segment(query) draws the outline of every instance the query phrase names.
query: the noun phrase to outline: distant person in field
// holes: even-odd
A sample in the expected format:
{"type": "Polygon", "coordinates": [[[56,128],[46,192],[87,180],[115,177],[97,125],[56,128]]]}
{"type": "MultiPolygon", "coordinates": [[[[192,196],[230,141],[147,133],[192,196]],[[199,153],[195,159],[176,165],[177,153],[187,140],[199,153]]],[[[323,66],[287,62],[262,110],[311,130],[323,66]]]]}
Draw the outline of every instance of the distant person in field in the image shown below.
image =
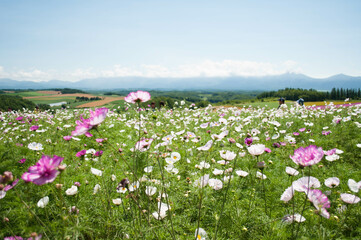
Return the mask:
{"type": "Polygon", "coordinates": [[[299,106],[304,106],[304,99],[302,98],[300,98],[296,101],[299,106]]]}
{"type": "Polygon", "coordinates": [[[165,102],[164,101],[160,101],[159,104],[159,109],[160,111],[162,107],[165,107],[165,102]]]}
{"type": "Polygon", "coordinates": [[[285,100],[282,96],[279,100],[278,98],[279,104],[279,105],[277,109],[279,109],[283,107],[281,106],[285,104],[285,100]]]}
{"type": "Polygon", "coordinates": [[[155,110],[156,106],[155,102],[151,102],[150,106],[151,106],[153,113],[155,110]]]}

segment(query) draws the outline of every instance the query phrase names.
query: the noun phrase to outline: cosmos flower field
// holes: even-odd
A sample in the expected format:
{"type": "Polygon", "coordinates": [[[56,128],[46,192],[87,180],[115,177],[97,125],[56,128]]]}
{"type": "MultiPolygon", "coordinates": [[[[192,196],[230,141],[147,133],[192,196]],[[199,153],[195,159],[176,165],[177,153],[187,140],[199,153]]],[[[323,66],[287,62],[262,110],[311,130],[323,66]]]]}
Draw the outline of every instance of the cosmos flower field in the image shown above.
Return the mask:
{"type": "Polygon", "coordinates": [[[138,91],[129,95],[125,100],[129,102],[127,108],[70,110],[66,109],[40,112],[28,110],[1,113],[0,142],[0,237],[4,239],[356,239],[361,237],[361,215],[360,200],[361,178],[361,105],[336,107],[330,104],[323,109],[297,107],[276,109],[264,108],[215,108],[211,106],[201,109],[180,101],[174,109],[137,108],[139,103],[151,99],[145,92],[138,91]]]}

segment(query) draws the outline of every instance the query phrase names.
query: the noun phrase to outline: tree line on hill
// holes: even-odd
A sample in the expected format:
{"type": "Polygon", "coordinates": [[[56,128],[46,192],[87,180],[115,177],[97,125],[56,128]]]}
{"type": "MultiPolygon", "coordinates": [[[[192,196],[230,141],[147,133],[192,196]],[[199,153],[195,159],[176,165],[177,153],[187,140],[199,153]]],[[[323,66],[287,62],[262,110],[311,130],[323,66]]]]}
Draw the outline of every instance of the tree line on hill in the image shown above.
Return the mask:
{"type": "Polygon", "coordinates": [[[314,89],[304,89],[296,88],[298,89],[290,88],[287,88],[276,91],[272,91],[264,92],[258,95],[257,94],[257,99],[272,98],[278,98],[282,97],[286,99],[295,101],[302,97],[306,101],[313,101],[336,100],[343,100],[347,98],[356,99],[361,99],[361,93],[360,89],[353,89],[333,88],[330,92],[326,91],[324,92],[318,91],[314,89]]]}
{"type": "Polygon", "coordinates": [[[0,111],[2,111],[17,110],[15,111],[21,110],[24,108],[26,109],[33,110],[37,108],[43,110],[48,109],[51,107],[49,105],[45,104],[35,104],[35,103],[31,101],[18,96],[13,96],[2,94],[0,96],[0,111]]]}
{"type": "MultiPolygon", "coordinates": [[[[196,103],[204,101],[208,101],[208,102],[213,104],[218,103],[229,100],[229,101],[238,100],[254,99],[262,91],[208,91],[204,90],[196,91],[168,91],[154,90],[150,90],[149,93],[151,94],[152,98],[157,97],[162,97],[171,98],[176,101],[184,100],[190,102],[196,103]]],[[[104,93],[104,95],[112,95],[127,96],[132,90],[119,90],[117,91],[104,93]]]]}
{"type": "Polygon", "coordinates": [[[83,91],[78,89],[64,88],[53,88],[51,89],[40,89],[42,90],[36,89],[6,89],[0,90],[0,94],[7,93],[3,91],[12,91],[16,93],[24,92],[37,91],[58,91],[62,93],[60,94],[64,94],[81,93],[87,93],[83,91]]]}
{"type": "Polygon", "coordinates": [[[76,97],[76,101],[91,101],[102,100],[102,98],[98,97],[90,97],[90,98],[82,96],[83,97],[76,97]]]}

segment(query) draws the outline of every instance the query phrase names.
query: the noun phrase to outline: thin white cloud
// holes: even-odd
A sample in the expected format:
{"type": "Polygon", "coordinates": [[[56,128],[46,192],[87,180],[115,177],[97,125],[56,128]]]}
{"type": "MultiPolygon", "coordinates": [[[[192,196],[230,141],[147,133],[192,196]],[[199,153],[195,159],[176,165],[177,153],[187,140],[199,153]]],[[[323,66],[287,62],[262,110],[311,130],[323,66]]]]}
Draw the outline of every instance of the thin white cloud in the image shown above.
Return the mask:
{"type": "Polygon", "coordinates": [[[301,70],[297,63],[294,61],[290,60],[280,63],[274,63],[250,61],[242,61],[230,60],[216,61],[206,60],[196,64],[186,64],[175,67],[170,67],[159,65],[146,65],[144,64],[137,67],[130,67],[119,65],[115,65],[106,69],[96,70],[92,68],[84,69],[78,69],[68,72],[59,72],[52,70],[45,71],[37,69],[25,70],[20,70],[11,72],[7,72],[4,68],[0,66],[0,77],[6,77],[19,80],[46,81],[56,79],[70,81],[75,81],[87,78],[110,77],[126,77],[133,76],[155,78],[162,78],[166,77],[177,78],[200,77],[219,77],[242,76],[255,76],[276,75],[288,72],[300,72],[301,70]]]}

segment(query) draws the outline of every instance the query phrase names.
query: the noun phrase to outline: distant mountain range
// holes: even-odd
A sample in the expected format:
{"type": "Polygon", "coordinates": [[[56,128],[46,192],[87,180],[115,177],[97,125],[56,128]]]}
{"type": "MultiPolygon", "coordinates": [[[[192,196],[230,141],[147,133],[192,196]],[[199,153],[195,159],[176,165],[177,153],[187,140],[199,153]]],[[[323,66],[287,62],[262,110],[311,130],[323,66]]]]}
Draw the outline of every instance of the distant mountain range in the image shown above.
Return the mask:
{"type": "Polygon", "coordinates": [[[63,88],[74,88],[88,90],[103,90],[126,89],[152,89],[175,90],[275,90],[282,89],[287,87],[292,88],[298,88],[322,90],[330,90],[334,87],[339,88],[361,88],[361,76],[357,77],[349,76],[341,74],[332,76],[327,78],[313,78],[302,74],[286,73],[287,74],[258,77],[244,77],[240,76],[226,77],[206,77],[184,78],[156,78],[134,77],[125,77],[103,78],[85,79],[75,82],[62,81],[58,80],[53,80],[44,82],[20,81],[9,79],[0,79],[0,89],[40,89],[63,88]]]}

